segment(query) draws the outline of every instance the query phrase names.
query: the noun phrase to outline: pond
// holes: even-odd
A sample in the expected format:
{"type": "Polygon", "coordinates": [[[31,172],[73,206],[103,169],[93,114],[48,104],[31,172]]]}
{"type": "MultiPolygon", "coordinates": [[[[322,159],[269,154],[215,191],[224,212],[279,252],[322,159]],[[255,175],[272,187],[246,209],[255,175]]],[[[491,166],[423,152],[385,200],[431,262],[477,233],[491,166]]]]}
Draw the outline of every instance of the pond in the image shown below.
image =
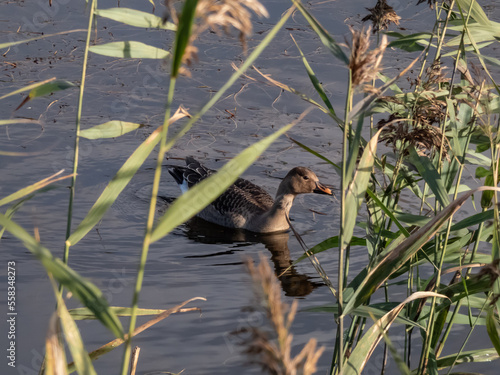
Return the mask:
{"type": "MultiPolygon", "coordinates": [[[[252,284],[243,264],[245,256],[257,261],[262,253],[278,275],[304,253],[292,232],[267,237],[226,230],[197,221],[180,226],[150,248],[139,307],[165,309],[197,296],[207,298],[188,305],[200,307],[201,312],[175,314],[137,336],[132,343],[141,348],[138,367],[139,374],[180,373],[183,369],[186,374],[214,374],[261,373],[260,366],[249,363],[232,332],[241,328],[265,326],[264,315],[245,310],[253,301],[252,284]]],[[[120,59],[90,54],[81,123],[83,129],[115,119],[145,124],[142,128],[116,139],[82,140],[73,221],[76,227],[130,153],[162,122],[168,86],[168,64],[163,60],[120,59]]],[[[0,42],[51,34],[61,34],[2,50],[0,96],[27,85],[54,77],[79,84],[86,32],[62,33],[87,27],[88,13],[84,1],[68,0],[38,1],[0,2],[0,42]]],[[[183,165],[185,156],[194,156],[209,168],[218,169],[245,148],[296,119],[309,105],[298,97],[269,84],[252,69],[168,152],[165,164],[183,165]]],[[[112,306],[130,306],[142,243],[155,162],[151,155],[100,223],[70,251],[69,265],[100,288],[112,306]]],[[[2,101],[1,118],[18,117],[39,120],[39,124],[22,124],[3,127],[0,139],[0,151],[23,154],[14,156],[0,155],[2,179],[1,198],[60,170],[71,171],[78,92],[77,87],[29,102],[16,111],[25,94],[19,94],[2,101]]],[[[17,366],[13,370],[2,361],[1,374],[36,374],[43,358],[46,332],[56,301],[46,272],[37,259],[10,233],[4,233],[0,246],[2,276],[10,261],[16,263],[17,339],[17,366]]],[[[291,34],[320,78],[337,113],[343,114],[347,70],[327,52],[302,16],[296,12],[254,65],[263,73],[310,96],[315,95],[291,34]]],[[[295,355],[312,336],[326,349],[318,363],[318,374],[329,371],[337,327],[332,314],[309,311],[314,307],[335,303],[335,299],[306,258],[280,278],[283,301],[299,300],[299,309],[292,328],[295,355]]],[[[199,59],[190,69],[192,77],[180,77],[173,106],[182,105],[194,114],[232,74],[231,62],[238,64],[245,59],[235,31],[231,37],[207,32],[198,39],[199,59]]],[[[282,136],[242,175],[274,195],[281,179],[295,165],[310,167],[324,183],[338,190],[340,178],[332,167],[282,136]]],[[[13,219],[32,234],[36,230],[42,243],[60,258],[63,253],[69,189],[65,181],[25,202],[13,219]]],[[[339,199],[322,195],[299,195],[291,212],[294,228],[309,247],[339,233],[339,199]]],[[[341,159],[342,132],[327,115],[315,110],[287,134],[336,162],[341,159]]],[[[349,36],[349,25],[358,26],[374,1],[311,1],[307,7],[339,43],[349,36]]],[[[171,31],[134,28],[98,17],[94,35],[98,44],[122,40],[135,40],[169,50],[174,35],[171,31]]],[[[435,17],[425,4],[389,1],[401,17],[406,34],[428,29],[435,17]]],[[[247,45],[251,51],[290,6],[289,2],[266,0],[270,18],[253,18],[254,32],[247,45]]],[[[97,321],[82,321],[78,323],[87,350],[94,350],[114,337],[97,321]]],[[[121,347],[94,362],[99,374],[118,374],[123,351],[121,347]]],[[[338,253],[333,249],[318,256],[322,266],[332,278],[337,275],[338,253]]],[[[354,276],[367,264],[366,249],[352,247],[350,267],[354,276]]],[[[160,196],[171,198],[181,194],[166,168],[162,176],[160,196]]],[[[411,59],[389,50],[384,61],[395,61],[394,66],[386,66],[388,76],[407,65],[411,59]]],[[[120,6],[151,12],[153,6],[147,1],[120,1],[120,6]]],[[[377,349],[365,373],[379,373],[382,350],[377,349]]],[[[500,10],[493,0],[482,4],[491,20],[500,19],[500,10]]],[[[100,0],[98,6],[103,9],[117,6],[116,1],[100,0]]],[[[473,370],[491,373],[491,364],[476,365],[473,370]]],[[[155,15],[164,14],[163,3],[156,1],[155,15]]],[[[5,300],[7,285],[2,282],[0,302],[5,300]]],[[[68,300],[68,307],[79,307],[75,300],[68,300]]],[[[408,203],[418,211],[420,202],[408,203]]],[[[404,336],[393,338],[398,346],[404,336]]],[[[139,317],[138,325],[150,318],[139,317]]],[[[2,332],[2,349],[7,340],[2,332]]],[[[166,208],[159,204],[159,215],[166,208]]],[[[122,318],[125,328],[129,320],[122,318]]]]}

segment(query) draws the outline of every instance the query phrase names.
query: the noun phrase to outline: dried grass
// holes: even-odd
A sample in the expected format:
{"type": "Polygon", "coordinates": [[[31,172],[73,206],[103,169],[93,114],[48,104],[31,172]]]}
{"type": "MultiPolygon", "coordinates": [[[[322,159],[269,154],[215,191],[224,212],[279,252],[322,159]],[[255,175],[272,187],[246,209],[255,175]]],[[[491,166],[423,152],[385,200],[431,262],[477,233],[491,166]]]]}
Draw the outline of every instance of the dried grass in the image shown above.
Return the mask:
{"type": "Polygon", "coordinates": [[[240,330],[235,334],[245,337],[241,344],[246,347],[244,352],[252,357],[253,361],[262,365],[263,369],[269,373],[281,375],[312,374],[316,371],[316,364],[325,347],[317,348],[317,342],[314,338],[310,339],[297,356],[293,357],[291,355],[293,336],[290,332],[290,328],[295,317],[298,305],[296,299],[290,306],[282,302],[279,282],[269,266],[267,259],[261,255],[259,265],[255,266],[251,259],[246,259],[245,263],[253,281],[255,297],[254,310],[259,310],[265,313],[270,323],[271,329],[266,329],[262,327],[247,327],[240,330]]]}
{"type": "Polygon", "coordinates": [[[356,30],[350,28],[352,35],[351,45],[347,42],[348,46],[351,51],[349,61],[349,67],[351,71],[352,81],[353,86],[356,87],[364,83],[371,82],[376,76],[380,69],[380,65],[386,48],[388,44],[386,36],[382,36],[379,46],[371,51],[370,48],[370,41],[371,27],[367,28],[368,29],[356,30]]]}
{"type": "MultiPolygon", "coordinates": [[[[426,121],[421,121],[414,124],[414,120],[401,118],[392,113],[388,120],[380,120],[377,125],[379,129],[385,126],[379,138],[379,142],[392,146],[396,152],[401,151],[401,144],[403,147],[402,154],[407,155],[407,149],[411,146],[415,147],[419,155],[425,156],[429,156],[440,150],[443,137],[440,128],[432,125],[426,121]]],[[[442,148],[442,154],[444,158],[449,158],[448,151],[448,145],[445,141],[442,148]]],[[[423,114],[416,116],[427,120],[423,114]]]]}
{"type": "MultiPolygon", "coordinates": [[[[235,28],[239,33],[239,39],[245,54],[247,48],[246,39],[252,34],[253,28],[251,21],[251,10],[260,17],[270,17],[265,7],[258,0],[201,0],[197,2],[196,15],[197,22],[193,25],[193,29],[190,37],[189,44],[186,49],[183,58],[183,64],[190,66],[193,62],[198,60],[198,48],[194,45],[194,41],[204,32],[209,29],[215,33],[220,34],[222,29],[226,34],[230,34],[231,28],[235,28]]],[[[178,18],[175,7],[172,0],[166,0],[166,5],[169,10],[169,13],[174,23],[178,24],[178,18]]],[[[189,76],[187,69],[182,68],[180,72],[189,76]]]]}
{"type": "Polygon", "coordinates": [[[400,18],[391,6],[386,3],[386,0],[378,0],[374,8],[365,8],[371,13],[362,19],[363,23],[364,22],[371,20],[373,27],[373,34],[379,31],[388,29],[389,25],[393,23],[398,26],[400,18]]]}

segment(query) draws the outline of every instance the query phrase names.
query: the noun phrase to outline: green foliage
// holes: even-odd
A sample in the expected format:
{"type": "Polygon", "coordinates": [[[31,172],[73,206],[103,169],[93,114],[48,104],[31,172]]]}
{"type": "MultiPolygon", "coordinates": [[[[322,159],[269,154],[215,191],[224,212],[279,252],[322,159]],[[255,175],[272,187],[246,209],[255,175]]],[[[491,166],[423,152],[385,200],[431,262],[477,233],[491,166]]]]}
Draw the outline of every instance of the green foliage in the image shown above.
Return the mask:
{"type": "Polygon", "coordinates": [[[91,128],[80,131],[80,136],[87,139],[91,139],[112,138],[118,137],[127,133],[139,129],[144,125],[124,121],[114,120],[115,121],[110,121],[100,125],[95,126],[91,128]]]}
{"type": "MultiPolygon", "coordinates": [[[[500,355],[499,306],[500,282],[497,278],[500,254],[499,183],[499,121],[492,115],[500,113],[500,90],[487,67],[500,67],[500,59],[487,55],[484,48],[500,39],[500,24],[490,21],[479,3],[473,0],[457,0],[451,10],[449,2],[436,2],[435,30],[405,35],[399,32],[385,32],[391,40],[388,46],[414,57],[414,51],[423,53],[399,74],[376,75],[383,84],[359,97],[351,82],[354,67],[347,47],[338,43],[300,0],[292,0],[294,5],[265,36],[239,68],[175,134],[166,138],[175,89],[196,20],[197,0],[185,0],[177,26],[155,15],[128,8],[91,9],[83,65],[83,79],[85,74],[87,51],[117,58],[171,59],[169,94],[164,124],[158,127],[129,156],[74,231],[67,233],[66,248],[75,245],[100,221],[159,143],[158,164],[161,168],[162,157],[224,94],[253,63],[281,29],[296,7],[319,38],[319,42],[334,58],[342,63],[349,78],[344,115],[339,115],[313,65],[294,40],[315,95],[306,95],[287,85],[273,83],[320,109],[345,133],[341,163],[335,163],[312,146],[290,139],[299,146],[330,165],[341,177],[341,222],[339,230],[314,246],[294,264],[312,255],[320,257],[327,251],[339,253],[339,269],[330,271],[338,277],[338,300],[314,310],[334,314],[337,320],[338,334],[332,362],[332,374],[359,374],[383,338],[401,373],[436,373],[444,368],[451,372],[458,363],[490,361],[500,355]],[[93,14],[135,27],[176,31],[170,51],[133,41],[122,41],[90,46],[93,14]],[[456,324],[467,326],[472,333],[477,325],[485,325],[493,348],[462,351],[441,357],[449,335],[456,324]],[[406,345],[422,347],[418,367],[407,368],[409,350],[398,352],[387,333],[399,328],[406,338],[406,345]],[[366,249],[368,260],[367,266],[355,275],[349,268],[349,248],[366,249]],[[464,205],[481,192],[480,212],[464,212],[459,220],[453,216],[464,205]],[[470,61],[478,59],[490,81],[472,75],[470,61]],[[380,152],[379,141],[392,147],[395,157],[380,152]],[[369,117],[375,113],[384,120],[368,129],[369,117]],[[452,82],[443,76],[440,63],[454,72],[452,82]],[[471,177],[476,177],[485,188],[475,188],[471,177]],[[407,300],[401,301],[401,285],[406,286],[407,300]],[[409,71],[418,60],[419,72],[410,75],[409,71]],[[415,326],[422,336],[411,336],[415,326]],[[392,328],[394,321],[402,326],[392,328]]],[[[75,186],[77,159],[72,174],[65,176],[54,175],[22,188],[0,200],[0,206],[6,207],[5,215],[0,214],[1,233],[8,231],[38,258],[48,273],[82,303],[83,307],[68,311],[60,291],[56,291],[57,311],[69,348],[79,373],[94,374],[90,358],[94,359],[124,342],[124,333],[118,316],[131,316],[131,328],[137,315],[169,314],[176,310],[138,309],[136,299],[130,307],[109,307],[98,288],[73,270],[68,264],[55,257],[29,233],[14,222],[12,216],[21,204],[64,178],[72,178],[72,190],[75,186]],[[74,319],[97,319],[120,339],[87,356],[74,319]]],[[[148,221],[135,292],[138,300],[150,242],[159,240],[208,205],[244,172],[274,140],[291,128],[290,124],[244,150],[216,173],[179,198],[157,222],[148,221]]],[[[77,156],[79,138],[94,139],[115,138],[140,128],[140,124],[115,120],[81,131],[77,125],[75,151],[77,156]]],[[[6,93],[0,100],[29,91],[19,108],[30,100],[75,86],[70,81],[51,79],[6,93]]],[[[28,119],[0,119],[0,125],[38,122],[28,119]]],[[[1,44],[1,49],[61,33],[1,44]]],[[[72,202],[68,208],[68,226],[71,230],[72,202]]],[[[151,204],[154,217],[156,193],[153,188],[151,204]]],[[[125,354],[122,369],[128,365],[125,354]]],[[[322,280],[330,280],[325,272],[322,280]]],[[[395,65],[384,60],[387,67],[395,65]]]]}
{"type": "Polygon", "coordinates": [[[94,53],[106,56],[122,58],[135,58],[158,59],[166,59],[170,54],[168,51],[136,41],[124,41],[122,42],[113,42],[100,45],[95,45],[90,47],[89,50],[94,53]]]}

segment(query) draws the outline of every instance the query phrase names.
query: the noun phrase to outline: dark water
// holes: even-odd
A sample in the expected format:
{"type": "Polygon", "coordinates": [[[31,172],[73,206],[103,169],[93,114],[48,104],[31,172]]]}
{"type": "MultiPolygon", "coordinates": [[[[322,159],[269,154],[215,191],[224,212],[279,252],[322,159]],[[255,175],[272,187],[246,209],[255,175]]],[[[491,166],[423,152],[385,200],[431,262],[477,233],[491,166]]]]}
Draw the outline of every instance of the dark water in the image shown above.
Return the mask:
{"type": "MultiPolygon", "coordinates": [[[[206,374],[261,373],[257,366],[247,364],[231,332],[239,328],[264,325],[263,316],[241,311],[252,299],[251,284],[242,264],[243,255],[257,260],[262,253],[278,273],[303,253],[292,233],[277,236],[255,237],[195,223],[179,227],[150,249],[140,306],[147,308],[169,308],[191,297],[202,296],[208,300],[189,304],[201,307],[203,314],[189,313],[170,317],[138,336],[133,343],[141,347],[138,374],[154,374],[164,371],[206,374]]],[[[149,60],[121,60],[90,54],[81,125],[85,128],[115,119],[144,123],[146,128],[116,139],[97,141],[82,140],[75,206],[74,223],[79,223],[108,182],[130,154],[162,120],[168,82],[164,62],[149,60]]],[[[168,154],[169,163],[181,163],[179,159],[192,154],[211,168],[217,168],[244,148],[295,119],[308,105],[296,97],[266,83],[253,71],[250,76],[258,80],[241,79],[168,154]]],[[[71,250],[70,265],[101,288],[113,306],[130,306],[155,161],[151,156],[97,228],[71,250]]],[[[63,168],[71,169],[77,89],[70,89],[26,104],[15,116],[39,119],[42,125],[18,125],[1,128],[0,151],[28,153],[23,157],[0,157],[2,180],[0,196],[4,197],[63,168]]],[[[1,361],[1,373],[36,374],[44,349],[44,338],[54,306],[54,298],[46,273],[37,260],[10,234],[5,234],[1,244],[1,275],[5,274],[7,261],[15,261],[17,269],[17,368],[13,371],[1,361]]],[[[314,92],[290,35],[294,36],[324,85],[337,112],[342,115],[346,83],[345,70],[321,45],[300,14],[295,14],[255,65],[266,74],[311,96],[314,92]]],[[[20,45],[3,54],[0,75],[0,96],[30,83],[54,77],[75,82],[80,80],[85,33],[71,33],[20,45]]],[[[300,309],[292,329],[296,354],[312,336],[327,348],[319,362],[319,374],[329,369],[336,329],[333,316],[303,311],[308,308],[333,303],[334,299],[309,262],[303,261],[280,280],[286,303],[298,297],[300,309]]],[[[85,2],[73,0],[54,0],[50,9],[47,1],[19,2],[0,1],[0,41],[10,41],[20,27],[20,38],[87,27],[85,2]]],[[[230,63],[244,60],[237,38],[205,33],[198,41],[200,61],[191,68],[192,78],[179,79],[175,105],[182,104],[193,113],[217,90],[232,72],[230,63]]],[[[57,189],[35,196],[15,214],[15,221],[31,232],[37,227],[42,243],[59,257],[63,250],[68,192],[62,182],[57,189]]],[[[337,186],[338,177],[332,168],[282,137],[243,175],[274,194],[280,178],[294,165],[311,167],[324,182],[337,186]]],[[[339,204],[336,199],[323,196],[303,196],[298,198],[292,211],[295,227],[309,247],[337,233],[339,204]]],[[[341,132],[326,116],[316,110],[288,134],[335,161],[340,161],[341,132]]],[[[340,42],[348,35],[348,25],[358,25],[372,2],[340,1],[310,2],[309,9],[340,42]]],[[[97,43],[134,39],[166,49],[171,45],[173,33],[166,31],[136,29],[99,18],[97,25],[97,43]]],[[[391,2],[408,32],[427,30],[432,15],[426,6],[391,2]]],[[[289,6],[286,1],[265,1],[271,17],[254,21],[255,32],[248,47],[255,46],[289,6]]],[[[93,350],[113,338],[98,323],[85,321],[79,325],[87,350],[93,350]]],[[[122,354],[121,347],[95,362],[97,373],[117,374],[122,354]]],[[[319,260],[332,279],[336,279],[337,257],[335,250],[321,254],[319,260]]],[[[1,118],[8,118],[23,99],[21,94],[1,101],[1,118]]],[[[352,276],[366,263],[365,249],[355,249],[351,253],[352,276]]],[[[174,181],[165,173],[160,194],[171,197],[179,195],[174,181]]],[[[151,11],[149,1],[121,1],[121,6],[151,11]]],[[[117,6],[115,1],[99,1],[100,9],[117,6]]],[[[498,19],[498,8],[486,7],[492,20],[498,19]]],[[[377,373],[379,364],[374,362],[366,373],[377,373]]],[[[398,51],[388,51],[389,59],[399,59],[398,51]]],[[[4,301],[6,285],[2,283],[0,300],[4,301]]],[[[404,67],[407,62],[402,58],[397,63],[404,67]]],[[[1,341],[5,348],[6,338],[2,332],[1,341]]],[[[159,4],[156,14],[163,14],[159,4]]]]}

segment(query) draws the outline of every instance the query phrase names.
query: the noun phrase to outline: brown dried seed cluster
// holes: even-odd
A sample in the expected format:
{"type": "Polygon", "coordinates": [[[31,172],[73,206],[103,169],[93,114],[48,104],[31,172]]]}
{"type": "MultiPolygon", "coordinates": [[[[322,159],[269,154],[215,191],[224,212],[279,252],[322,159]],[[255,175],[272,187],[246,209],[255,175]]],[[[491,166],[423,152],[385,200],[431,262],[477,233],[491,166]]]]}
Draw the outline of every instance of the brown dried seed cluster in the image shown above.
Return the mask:
{"type": "MultiPolygon", "coordinates": [[[[441,146],[443,145],[442,153],[444,158],[448,158],[448,146],[446,143],[442,144],[443,137],[440,128],[432,125],[426,121],[415,123],[415,120],[402,118],[392,114],[387,120],[381,120],[377,125],[379,129],[385,126],[379,138],[380,143],[385,142],[386,145],[391,145],[395,151],[401,151],[401,144],[403,147],[403,154],[407,155],[407,149],[412,146],[416,149],[419,155],[425,156],[429,156],[440,150],[441,146]]],[[[420,120],[424,117],[422,116],[420,120]]]]}
{"type": "MultiPolygon", "coordinates": [[[[204,32],[209,29],[216,33],[223,31],[229,34],[231,27],[239,31],[239,38],[245,52],[246,50],[246,38],[252,34],[253,29],[251,21],[251,11],[261,17],[269,17],[268,13],[265,7],[257,0],[199,0],[196,9],[196,14],[197,22],[194,24],[188,46],[185,51],[183,58],[183,63],[189,66],[195,61],[197,61],[197,55],[198,49],[194,45],[194,41],[204,32]]],[[[166,0],[166,4],[169,10],[172,21],[176,24],[178,19],[175,8],[172,0],[166,0]]],[[[182,69],[181,73],[189,75],[188,69],[182,69]]]]}
{"type": "Polygon", "coordinates": [[[250,259],[246,259],[246,266],[252,278],[256,298],[254,310],[260,310],[264,312],[273,328],[266,331],[264,326],[255,327],[250,326],[235,333],[242,336],[246,354],[252,355],[253,361],[261,365],[266,372],[273,374],[287,374],[291,375],[300,374],[313,374],[316,370],[316,364],[325,347],[317,348],[317,341],[312,337],[299,353],[294,358],[291,354],[293,335],[289,332],[297,310],[298,303],[295,299],[290,307],[281,301],[281,288],[265,257],[261,256],[259,265],[255,266],[250,259]]]}
{"type": "Polygon", "coordinates": [[[391,6],[386,3],[386,0],[378,0],[374,8],[365,8],[371,13],[362,19],[363,23],[364,22],[371,20],[373,25],[373,34],[381,30],[386,30],[391,23],[393,23],[398,26],[400,18],[391,6]]]}
{"type": "Polygon", "coordinates": [[[358,86],[363,83],[370,82],[375,78],[380,69],[380,64],[387,45],[387,37],[383,36],[378,47],[370,51],[370,40],[371,28],[359,30],[355,30],[351,28],[352,37],[351,44],[347,43],[351,51],[349,62],[349,67],[351,71],[352,83],[354,87],[358,86]]]}

